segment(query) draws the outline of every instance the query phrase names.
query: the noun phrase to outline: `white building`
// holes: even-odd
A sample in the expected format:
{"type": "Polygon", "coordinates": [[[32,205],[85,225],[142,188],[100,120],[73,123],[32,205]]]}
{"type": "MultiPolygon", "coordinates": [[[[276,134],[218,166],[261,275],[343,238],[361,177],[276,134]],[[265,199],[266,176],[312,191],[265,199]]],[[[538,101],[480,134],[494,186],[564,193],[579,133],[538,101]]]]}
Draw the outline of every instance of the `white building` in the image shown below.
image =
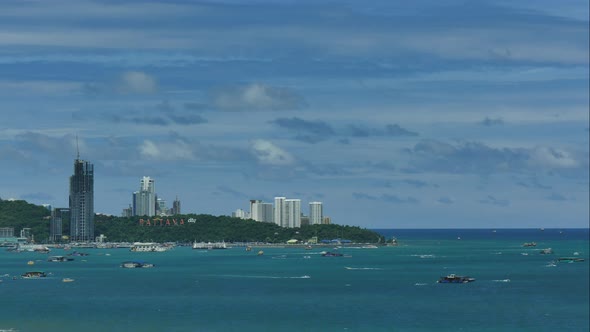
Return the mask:
{"type": "Polygon", "coordinates": [[[315,225],[324,223],[323,222],[323,206],[322,202],[310,202],[309,205],[309,221],[310,225],[315,225]]]}
{"type": "Polygon", "coordinates": [[[284,197],[275,197],[274,200],[274,223],[282,227],[287,227],[286,222],[286,211],[285,202],[286,198],[284,197]]]}
{"type": "Polygon", "coordinates": [[[245,219],[249,219],[250,217],[250,213],[241,209],[237,209],[236,211],[232,213],[232,217],[237,218],[245,219]]]}
{"type": "Polygon", "coordinates": [[[156,212],[156,202],[155,181],[148,176],[144,176],[141,180],[140,185],[140,191],[133,193],[133,201],[134,215],[139,216],[155,216],[156,212]]]}
{"type": "Polygon", "coordinates": [[[296,228],[301,227],[301,199],[286,199],[285,201],[286,219],[283,227],[296,228]]]}
{"type": "Polygon", "coordinates": [[[256,221],[263,222],[273,222],[274,217],[273,214],[273,205],[270,203],[265,203],[260,200],[250,200],[250,218],[256,221]]]}

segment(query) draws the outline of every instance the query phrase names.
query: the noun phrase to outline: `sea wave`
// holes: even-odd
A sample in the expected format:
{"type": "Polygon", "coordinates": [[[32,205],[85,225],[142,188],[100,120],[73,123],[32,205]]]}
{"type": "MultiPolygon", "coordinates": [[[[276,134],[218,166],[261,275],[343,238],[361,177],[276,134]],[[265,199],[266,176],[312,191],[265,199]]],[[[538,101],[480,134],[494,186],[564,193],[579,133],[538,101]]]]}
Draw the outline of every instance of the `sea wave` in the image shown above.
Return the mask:
{"type": "Polygon", "coordinates": [[[491,280],[494,282],[500,282],[507,283],[512,281],[509,279],[503,279],[499,280],[491,280]]]}

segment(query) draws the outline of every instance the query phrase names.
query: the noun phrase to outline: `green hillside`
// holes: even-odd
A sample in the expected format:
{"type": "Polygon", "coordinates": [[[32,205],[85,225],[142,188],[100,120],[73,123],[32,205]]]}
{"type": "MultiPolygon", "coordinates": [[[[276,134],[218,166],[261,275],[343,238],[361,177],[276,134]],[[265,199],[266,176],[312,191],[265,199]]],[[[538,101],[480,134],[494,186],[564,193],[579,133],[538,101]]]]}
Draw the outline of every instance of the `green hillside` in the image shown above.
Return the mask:
{"type": "MultiPolygon", "coordinates": [[[[220,216],[188,214],[171,217],[166,217],[161,221],[154,222],[153,217],[149,225],[141,225],[138,217],[127,218],[102,215],[95,215],[95,235],[105,234],[107,241],[116,242],[133,242],[137,241],[172,242],[211,241],[242,242],[260,242],[283,243],[291,239],[306,241],[316,236],[318,240],[339,238],[364,243],[374,243],[385,241],[378,233],[355,226],[325,225],[304,226],[300,228],[283,228],[272,223],[265,223],[224,216],[220,216]],[[168,219],[171,225],[165,225],[168,219]],[[188,222],[190,218],[193,222],[188,222]]],[[[17,236],[22,228],[30,228],[37,242],[46,242],[49,236],[49,226],[50,212],[44,207],[31,204],[21,200],[13,201],[0,200],[0,227],[13,227],[17,236]]],[[[63,224],[64,235],[68,235],[67,230],[69,225],[63,224]]]]}
{"type": "Polygon", "coordinates": [[[21,229],[26,228],[30,228],[35,240],[39,242],[48,240],[49,234],[49,229],[50,211],[42,206],[31,204],[23,200],[7,201],[9,200],[0,200],[0,227],[10,227],[14,228],[15,236],[18,236],[21,229]]]}

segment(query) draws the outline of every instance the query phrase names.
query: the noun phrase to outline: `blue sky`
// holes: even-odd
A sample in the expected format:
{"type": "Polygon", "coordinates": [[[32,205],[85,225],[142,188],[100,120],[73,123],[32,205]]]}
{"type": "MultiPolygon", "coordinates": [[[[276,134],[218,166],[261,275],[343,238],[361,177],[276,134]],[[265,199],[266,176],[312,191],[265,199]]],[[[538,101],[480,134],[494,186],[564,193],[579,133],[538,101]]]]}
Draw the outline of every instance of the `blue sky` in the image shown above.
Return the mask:
{"type": "Polygon", "coordinates": [[[589,10],[587,1],[306,1],[7,1],[0,2],[0,197],[23,199],[36,204],[49,203],[56,207],[68,205],[68,177],[72,174],[78,134],[81,158],[95,163],[95,211],[118,215],[129,204],[142,176],[154,177],[158,194],[170,203],[178,195],[185,212],[228,215],[237,208],[248,209],[248,199],[271,201],[276,195],[301,199],[306,214],[308,201],[324,201],[324,212],[336,223],[373,228],[530,227],[589,227],[589,10]]]}

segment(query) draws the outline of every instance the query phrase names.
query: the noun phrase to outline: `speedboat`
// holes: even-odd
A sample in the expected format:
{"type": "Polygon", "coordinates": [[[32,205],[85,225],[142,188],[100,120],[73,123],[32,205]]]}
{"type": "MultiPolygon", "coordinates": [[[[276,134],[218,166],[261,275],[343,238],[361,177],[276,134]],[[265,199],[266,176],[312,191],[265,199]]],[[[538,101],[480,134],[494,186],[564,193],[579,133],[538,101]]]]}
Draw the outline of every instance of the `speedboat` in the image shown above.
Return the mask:
{"type": "Polygon", "coordinates": [[[561,257],[557,259],[559,260],[557,261],[562,262],[570,262],[568,263],[577,262],[583,262],[584,260],[583,258],[575,257],[561,257]]]}
{"type": "Polygon", "coordinates": [[[52,256],[48,258],[49,263],[50,262],[61,262],[72,261],[75,259],[63,256],[52,256]]]}
{"type": "Polygon", "coordinates": [[[43,278],[47,277],[47,274],[45,272],[41,271],[31,271],[23,274],[21,277],[25,279],[36,279],[43,278]]]}
{"type": "Polygon", "coordinates": [[[440,279],[436,282],[439,283],[467,283],[475,281],[475,278],[473,278],[466,276],[458,276],[454,274],[451,274],[444,277],[438,278],[440,279]]]}
{"type": "Polygon", "coordinates": [[[528,242],[526,243],[525,243],[521,246],[526,247],[535,247],[537,244],[534,242],[528,242]]]}
{"type": "Polygon", "coordinates": [[[123,268],[150,268],[155,266],[154,264],[145,262],[135,261],[125,261],[127,262],[123,262],[120,266],[123,268]]]}
{"type": "Polygon", "coordinates": [[[553,250],[550,248],[545,248],[547,249],[542,249],[540,253],[541,254],[553,254],[553,250]]]}

